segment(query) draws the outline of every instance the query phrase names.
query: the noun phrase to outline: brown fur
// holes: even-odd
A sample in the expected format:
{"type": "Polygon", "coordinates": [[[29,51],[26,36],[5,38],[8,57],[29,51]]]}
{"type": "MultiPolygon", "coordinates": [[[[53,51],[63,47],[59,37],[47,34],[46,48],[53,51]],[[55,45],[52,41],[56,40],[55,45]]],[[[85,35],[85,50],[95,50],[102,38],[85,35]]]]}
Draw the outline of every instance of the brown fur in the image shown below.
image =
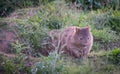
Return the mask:
{"type": "Polygon", "coordinates": [[[78,28],[80,27],[73,26],[71,27],[69,27],[60,32],[61,31],[53,30],[49,33],[49,36],[53,38],[51,42],[51,43],[55,45],[56,46],[53,48],[51,49],[54,49],[56,47],[58,47],[59,42],[60,40],[60,46],[58,50],[61,51],[65,51],[63,52],[77,58],[83,58],[87,56],[90,51],[93,43],[93,37],[91,32],[90,27],[78,28]],[[63,46],[65,47],[62,47],[63,46]]]}

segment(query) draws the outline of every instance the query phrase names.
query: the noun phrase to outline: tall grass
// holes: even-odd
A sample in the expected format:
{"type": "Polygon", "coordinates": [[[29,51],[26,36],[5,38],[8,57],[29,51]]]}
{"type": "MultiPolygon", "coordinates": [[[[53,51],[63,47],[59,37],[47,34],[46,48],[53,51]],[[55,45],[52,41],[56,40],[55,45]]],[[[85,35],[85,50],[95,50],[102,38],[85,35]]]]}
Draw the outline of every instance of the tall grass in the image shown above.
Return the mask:
{"type": "MultiPolygon", "coordinates": [[[[116,33],[116,32],[111,30],[109,26],[107,25],[109,21],[111,14],[110,16],[109,11],[104,11],[100,10],[96,11],[90,11],[86,12],[82,11],[81,12],[77,12],[74,10],[70,9],[64,1],[60,1],[56,0],[56,1],[49,3],[44,4],[46,5],[41,5],[40,8],[37,9],[37,13],[30,17],[24,18],[18,18],[12,19],[12,22],[15,22],[14,30],[17,32],[19,37],[19,41],[17,41],[13,44],[13,48],[15,49],[18,54],[24,51],[29,53],[29,55],[35,56],[39,56],[42,54],[39,54],[39,50],[41,50],[44,48],[44,44],[47,44],[48,34],[50,30],[57,29],[62,29],[69,26],[77,26],[81,27],[86,26],[91,26],[91,30],[95,39],[99,39],[103,41],[104,42],[112,42],[119,39],[119,37],[116,33]]],[[[98,53],[96,51],[94,55],[92,52],[88,58],[84,60],[72,58],[72,59],[69,57],[65,55],[62,55],[61,57],[61,53],[58,53],[58,47],[54,47],[57,49],[55,51],[50,53],[49,56],[45,57],[46,56],[41,56],[39,61],[35,63],[35,65],[30,68],[32,68],[31,71],[32,74],[65,74],[103,74],[103,73],[107,74],[114,73],[119,74],[119,67],[113,64],[109,64],[108,57],[104,56],[107,54],[105,53],[98,53]]],[[[4,69],[13,73],[16,71],[16,66],[13,61],[9,61],[9,59],[7,62],[3,62],[4,69]]],[[[20,63],[24,63],[24,56],[20,57],[16,57],[15,60],[19,60],[16,62],[20,63]],[[23,62],[18,62],[21,61],[23,62]]],[[[96,50],[100,51],[99,50],[101,45],[96,43],[95,42],[93,46],[94,46],[93,51],[96,50]]],[[[22,65],[21,69],[19,70],[23,70],[25,68],[23,65],[25,64],[20,64],[22,65]]],[[[22,10],[17,12],[21,12],[22,14],[22,10]]],[[[18,68],[20,66],[17,66],[17,70],[18,68]]],[[[21,56],[22,54],[18,55],[21,56]]]]}

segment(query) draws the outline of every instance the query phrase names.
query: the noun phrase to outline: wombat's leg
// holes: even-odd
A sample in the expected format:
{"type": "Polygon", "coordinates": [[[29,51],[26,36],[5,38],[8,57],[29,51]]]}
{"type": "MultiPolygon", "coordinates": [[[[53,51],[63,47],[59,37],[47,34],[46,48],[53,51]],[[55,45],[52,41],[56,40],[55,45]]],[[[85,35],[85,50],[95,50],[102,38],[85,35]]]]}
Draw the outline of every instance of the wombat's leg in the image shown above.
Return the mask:
{"type": "Polygon", "coordinates": [[[85,46],[83,50],[84,56],[84,57],[88,57],[86,56],[90,53],[91,47],[92,46],[86,46],[86,48],[85,46]]]}
{"type": "Polygon", "coordinates": [[[69,52],[70,55],[76,58],[80,58],[81,56],[81,55],[78,50],[73,48],[74,49],[70,49],[69,52]]]}

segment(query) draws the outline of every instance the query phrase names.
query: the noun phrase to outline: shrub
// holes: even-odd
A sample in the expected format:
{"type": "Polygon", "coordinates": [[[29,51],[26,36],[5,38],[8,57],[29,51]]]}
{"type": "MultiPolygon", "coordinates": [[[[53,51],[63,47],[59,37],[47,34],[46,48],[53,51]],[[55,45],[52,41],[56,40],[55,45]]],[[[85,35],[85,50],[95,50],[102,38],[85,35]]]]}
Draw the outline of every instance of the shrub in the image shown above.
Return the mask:
{"type": "Polygon", "coordinates": [[[92,21],[93,25],[94,23],[95,28],[100,29],[98,30],[102,29],[101,30],[107,26],[105,25],[108,25],[110,15],[110,11],[107,11],[107,13],[105,9],[105,12],[103,10],[99,10],[97,12],[96,10],[93,14],[93,16],[91,16],[92,18],[91,17],[92,21]]]}
{"type": "Polygon", "coordinates": [[[108,60],[112,63],[118,65],[120,65],[120,49],[117,48],[113,50],[108,54],[108,60]]]}
{"type": "MultiPolygon", "coordinates": [[[[41,6],[41,7],[37,14],[32,17],[29,18],[24,20],[17,19],[17,21],[16,19],[17,23],[15,27],[16,30],[17,28],[16,32],[17,31],[21,39],[21,42],[26,43],[24,44],[28,46],[26,47],[29,47],[32,51],[33,53],[34,49],[36,51],[44,47],[42,46],[45,44],[47,44],[47,40],[48,38],[47,33],[48,35],[49,30],[55,29],[59,29],[66,25],[67,23],[65,22],[69,22],[70,24],[71,20],[70,22],[68,18],[70,18],[66,16],[62,10],[65,7],[60,7],[60,4],[63,4],[61,3],[49,3],[44,6],[41,6]]],[[[67,11],[64,12],[67,13],[67,11]]]]}
{"type": "Polygon", "coordinates": [[[105,9],[105,11],[104,10],[98,10],[96,15],[94,11],[95,16],[94,14],[92,18],[93,18],[93,24],[95,24],[95,27],[98,29],[102,29],[106,27],[110,27],[112,31],[113,30],[116,31],[118,34],[120,31],[120,23],[119,25],[120,21],[120,11],[116,10],[114,11],[110,9],[109,11],[106,11],[107,10],[109,9],[105,9]]]}
{"type": "Polygon", "coordinates": [[[95,51],[99,51],[100,49],[101,44],[97,42],[94,42],[93,45],[93,50],[95,51]]]}
{"type": "Polygon", "coordinates": [[[15,74],[13,73],[17,74],[25,72],[23,73],[29,73],[29,68],[25,66],[25,57],[24,57],[20,55],[19,56],[21,57],[18,57],[16,56],[10,59],[8,58],[4,58],[3,62],[2,63],[3,71],[4,69],[5,73],[10,74],[15,74]]]}
{"type": "MultiPolygon", "coordinates": [[[[59,3],[58,5],[56,4],[57,5],[48,3],[47,5],[46,3],[46,6],[41,8],[38,13],[35,17],[36,18],[38,18],[36,20],[40,19],[39,20],[41,21],[34,21],[39,23],[40,23],[40,24],[45,26],[50,29],[58,29],[62,28],[63,24],[64,24],[63,17],[65,15],[62,15],[60,10],[59,3]]],[[[30,20],[31,20],[31,19],[30,18],[30,20]]]]}
{"type": "Polygon", "coordinates": [[[24,23],[27,23],[25,24],[27,25],[23,24],[16,25],[17,30],[20,37],[20,40],[22,41],[19,41],[24,43],[27,48],[28,50],[29,48],[28,52],[32,54],[37,51],[39,51],[37,50],[42,48],[42,43],[43,39],[46,40],[47,38],[47,34],[48,30],[43,26],[41,26],[38,24],[37,23],[35,24],[32,22],[28,21],[24,23]]]}
{"type": "Polygon", "coordinates": [[[18,0],[20,1],[16,0],[1,0],[0,7],[0,17],[3,16],[1,17],[6,16],[7,16],[16,9],[25,8],[29,7],[33,7],[37,6],[41,4],[45,4],[49,2],[53,1],[55,0],[18,0]]]}
{"type": "Polygon", "coordinates": [[[109,10],[107,9],[103,10],[100,10],[92,12],[92,17],[91,14],[89,19],[92,20],[88,22],[94,25],[93,27],[94,27],[99,30],[102,30],[107,27],[107,28],[111,27],[109,28],[117,33],[119,33],[120,31],[120,23],[119,25],[120,21],[120,12],[118,10],[114,11],[110,9],[111,10],[107,11],[105,10],[109,10]]]}
{"type": "Polygon", "coordinates": [[[97,9],[101,7],[102,7],[101,4],[102,3],[98,0],[65,0],[66,2],[70,2],[75,3],[76,1],[76,5],[78,9],[79,8],[81,7],[85,9],[85,10],[88,9],[97,9]]]}
{"type": "Polygon", "coordinates": [[[25,44],[20,43],[17,39],[16,42],[12,43],[11,44],[14,50],[11,50],[14,52],[15,50],[16,55],[20,54],[22,51],[23,50],[27,49],[26,48],[25,44]]]}
{"type": "Polygon", "coordinates": [[[113,30],[119,33],[120,31],[120,11],[113,11],[113,12],[110,17],[109,20],[109,25],[111,28],[113,30]]]}
{"type": "Polygon", "coordinates": [[[85,10],[88,9],[95,9],[93,10],[98,9],[104,7],[116,9],[119,9],[120,7],[119,2],[120,4],[120,1],[118,0],[114,1],[116,0],[64,0],[68,3],[72,2],[70,3],[72,3],[76,2],[76,6],[79,8],[80,7],[84,8],[85,10]]]}
{"type": "Polygon", "coordinates": [[[110,42],[118,39],[120,37],[118,36],[117,36],[115,31],[113,31],[108,28],[103,28],[102,30],[94,29],[96,28],[92,29],[93,36],[98,39],[102,39],[103,41],[110,42]]]}
{"type": "Polygon", "coordinates": [[[6,72],[8,74],[13,74],[15,72],[16,68],[15,64],[9,60],[8,61],[4,61],[2,64],[3,68],[6,72]]]}
{"type": "Polygon", "coordinates": [[[32,71],[31,69],[32,74],[52,74],[61,73],[62,71],[63,69],[64,71],[64,64],[62,60],[60,60],[60,53],[59,55],[58,50],[55,51],[50,53],[48,57],[44,57],[44,56],[41,57],[41,61],[36,63],[34,68],[32,68],[32,71]]]}

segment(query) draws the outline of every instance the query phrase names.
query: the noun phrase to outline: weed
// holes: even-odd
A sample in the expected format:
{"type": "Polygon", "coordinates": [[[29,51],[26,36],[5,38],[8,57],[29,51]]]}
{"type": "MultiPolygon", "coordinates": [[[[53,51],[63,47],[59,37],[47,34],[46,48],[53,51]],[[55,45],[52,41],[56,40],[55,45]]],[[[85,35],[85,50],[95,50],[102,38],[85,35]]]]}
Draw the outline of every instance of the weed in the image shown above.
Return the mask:
{"type": "Polygon", "coordinates": [[[113,50],[108,54],[108,60],[114,64],[120,65],[120,49],[117,48],[113,50]]]}
{"type": "Polygon", "coordinates": [[[114,10],[109,20],[109,25],[111,28],[113,30],[119,33],[120,29],[120,23],[119,25],[120,21],[120,12],[116,10],[115,12],[114,10]]]}
{"type": "Polygon", "coordinates": [[[43,56],[41,57],[41,61],[36,63],[35,67],[31,70],[32,72],[32,74],[39,74],[39,73],[43,74],[47,73],[48,74],[52,74],[61,73],[64,67],[64,64],[62,60],[60,60],[60,54],[58,54],[58,51],[53,51],[55,52],[51,52],[48,57],[43,56]]]}
{"type": "Polygon", "coordinates": [[[22,51],[22,50],[26,49],[25,44],[20,44],[18,40],[16,40],[16,42],[11,44],[13,48],[14,49],[16,54],[20,54],[22,51]]]}
{"type": "Polygon", "coordinates": [[[92,29],[92,32],[95,37],[99,39],[101,39],[108,42],[116,40],[119,38],[116,34],[116,32],[111,30],[108,28],[103,28],[102,30],[92,29]]]}
{"type": "Polygon", "coordinates": [[[13,74],[15,72],[16,68],[15,64],[11,61],[9,60],[7,60],[2,63],[3,68],[6,72],[8,74],[13,74]]]}
{"type": "Polygon", "coordinates": [[[95,51],[99,51],[101,47],[101,44],[97,42],[94,42],[93,45],[93,50],[95,51]]]}

